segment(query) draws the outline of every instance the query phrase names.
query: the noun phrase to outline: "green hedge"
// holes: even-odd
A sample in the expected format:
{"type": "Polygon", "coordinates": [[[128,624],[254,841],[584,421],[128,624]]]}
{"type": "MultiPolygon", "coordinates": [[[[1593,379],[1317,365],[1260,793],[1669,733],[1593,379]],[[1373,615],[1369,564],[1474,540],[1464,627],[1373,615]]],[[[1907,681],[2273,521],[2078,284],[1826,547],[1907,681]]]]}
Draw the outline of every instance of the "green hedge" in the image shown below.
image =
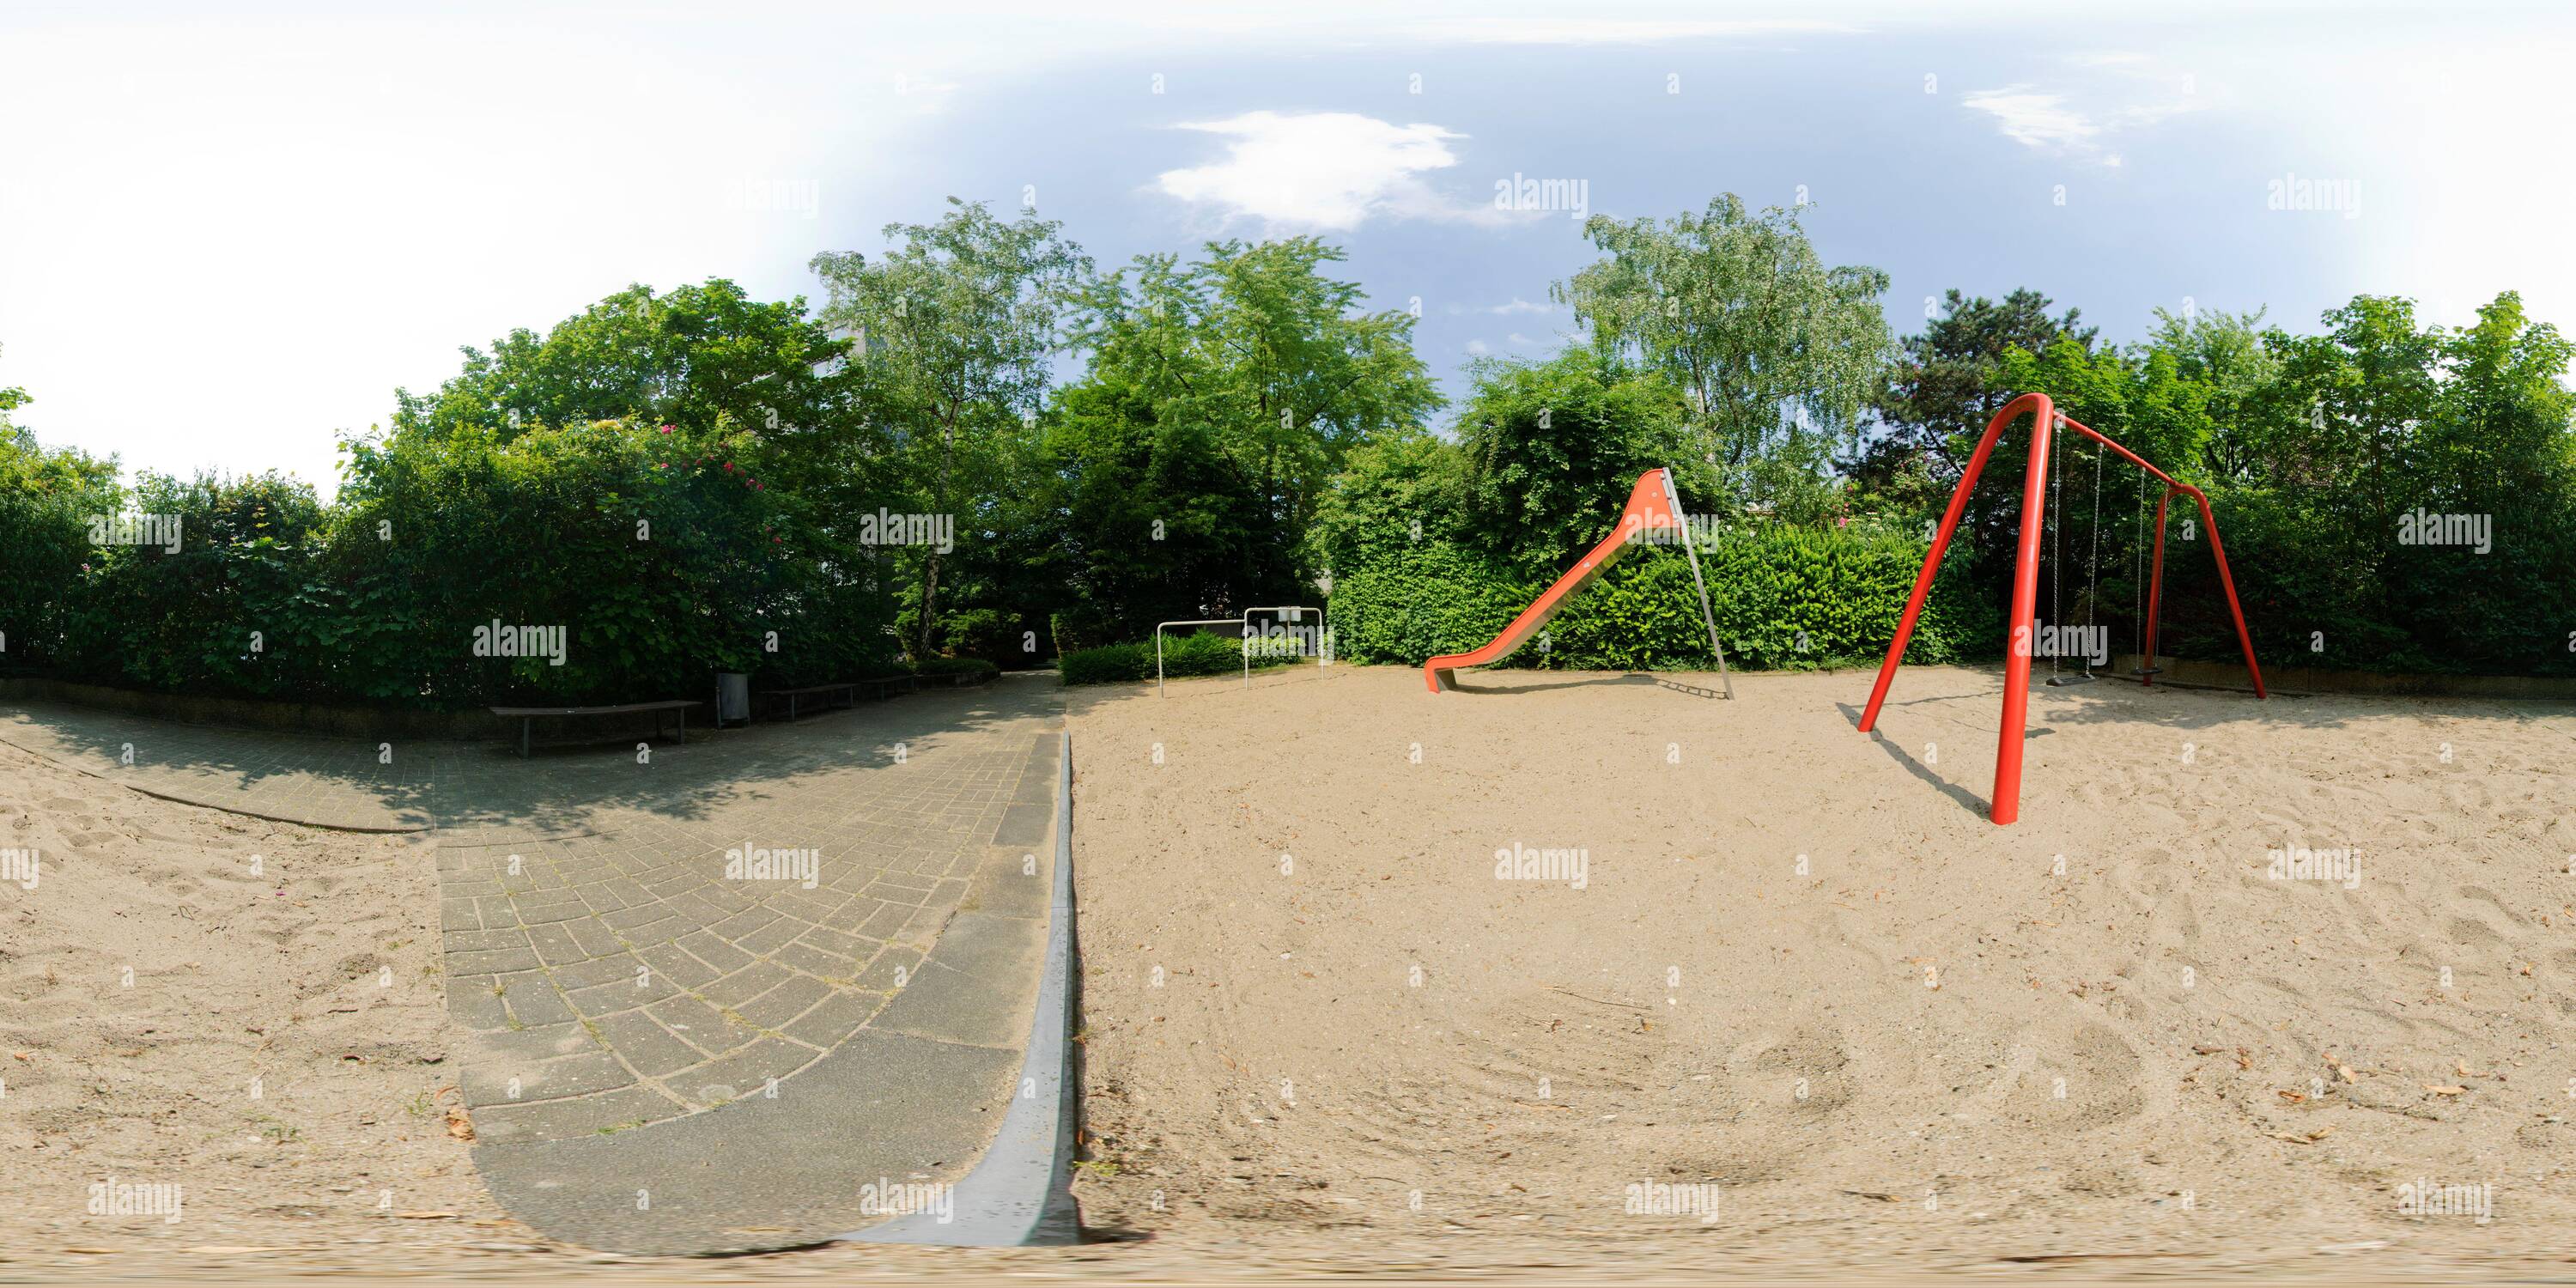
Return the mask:
{"type": "MultiPolygon", "coordinates": [[[[1153,680],[1157,671],[1155,645],[1150,642],[1111,645],[1068,652],[1060,658],[1061,679],[1066,686],[1153,680]]],[[[1162,648],[1162,673],[1168,678],[1240,673],[1244,663],[1242,641],[1234,636],[1204,633],[1165,637],[1162,648]]],[[[1257,648],[1251,664],[1254,670],[1292,664],[1300,659],[1292,657],[1263,657],[1257,648]]]]}
{"type": "Polygon", "coordinates": [[[890,594],[868,581],[870,562],[832,544],[805,498],[766,482],[767,447],[753,434],[693,433],[628,420],[496,434],[473,431],[352,444],[338,504],[323,507],[306,484],[273,475],[183,480],[145,473],[129,494],[72,461],[40,458],[21,442],[0,453],[1,570],[44,578],[0,600],[11,653],[64,678],[163,691],[462,709],[504,700],[591,702],[704,692],[716,671],[753,671],[764,688],[897,673],[890,594]],[[478,652],[478,631],[493,622],[563,628],[564,661],[478,652]],[[93,537],[82,511],[176,519],[177,547],[93,537]]]}
{"type": "MultiPolygon", "coordinates": [[[[1873,664],[1882,657],[1920,565],[1923,547],[1903,538],[1845,530],[1766,526],[1718,534],[1700,549],[1713,609],[1730,665],[1759,669],[1802,669],[1873,664]]],[[[1417,665],[1433,654],[1462,652],[1485,644],[1545,587],[1518,581],[1492,562],[1448,545],[1426,543],[1381,566],[1360,569],[1337,582],[1331,606],[1340,656],[1351,661],[1417,665]]],[[[1704,670],[1713,665],[1688,560],[1677,547],[1632,549],[1561,610],[1540,638],[1523,647],[1505,665],[1585,670],[1704,670]]],[[[1979,606],[1959,571],[1938,581],[1907,653],[1908,662],[1934,663],[2001,654],[2001,606],[1979,606]]]]}
{"type": "MultiPolygon", "coordinates": [[[[2569,632],[2576,627],[2576,516],[2545,495],[2518,499],[2492,513],[2491,549],[2401,544],[2395,515],[2371,515],[2354,499],[2314,488],[2210,488],[2211,500],[2259,659],[2266,668],[2313,667],[2395,673],[2576,676],[2569,632]]],[[[2168,537],[2159,652],[2235,663],[2242,658],[2204,533],[2185,540],[2185,518],[2197,525],[2197,510],[2177,499],[2168,537]]],[[[2125,649],[2134,637],[2134,623],[2114,638],[2125,649]]],[[[2445,503],[2437,509],[2470,510],[2474,505],[2445,503]]],[[[2113,605],[2126,621],[2131,600],[2113,605]]]]}
{"type": "Polygon", "coordinates": [[[912,665],[913,672],[918,675],[932,677],[966,676],[980,682],[996,678],[1001,668],[989,659],[977,657],[933,657],[919,660],[912,665]]]}

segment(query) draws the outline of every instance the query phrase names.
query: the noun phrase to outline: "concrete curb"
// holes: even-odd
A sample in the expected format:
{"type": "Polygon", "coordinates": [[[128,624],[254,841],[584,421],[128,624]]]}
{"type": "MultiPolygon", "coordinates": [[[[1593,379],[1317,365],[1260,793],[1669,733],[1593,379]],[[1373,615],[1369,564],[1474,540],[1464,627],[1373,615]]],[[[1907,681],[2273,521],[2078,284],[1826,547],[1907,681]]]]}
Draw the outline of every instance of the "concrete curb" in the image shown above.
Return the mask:
{"type": "Polygon", "coordinates": [[[1062,1245],[1082,1242],[1079,1209],[1069,1189],[1079,1108],[1070,1034],[1075,1015],[1076,945],[1071,850],[1071,735],[1060,733],[1055,858],[1044,963],[1018,1088],[992,1146],[952,1191],[952,1218],[944,1223],[928,1213],[911,1215],[835,1237],[838,1242],[901,1243],[967,1247],[1062,1245]]]}

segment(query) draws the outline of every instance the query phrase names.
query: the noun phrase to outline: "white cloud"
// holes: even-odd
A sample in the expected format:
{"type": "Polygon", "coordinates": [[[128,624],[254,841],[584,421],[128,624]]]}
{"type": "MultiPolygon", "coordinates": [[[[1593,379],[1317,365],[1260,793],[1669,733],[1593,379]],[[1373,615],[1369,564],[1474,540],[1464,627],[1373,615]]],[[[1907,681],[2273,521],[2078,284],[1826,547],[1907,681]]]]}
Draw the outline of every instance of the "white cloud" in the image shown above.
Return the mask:
{"type": "Polygon", "coordinates": [[[1485,356],[1491,353],[1491,347],[1482,339],[1470,339],[1464,346],[1465,352],[1472,356],[1485,356]]]}
{"type": "Polygon", "coordinates": [[[1580,45],[1647,44],[1694,39],[1723,39],[1792,34],[1847,33],[1860,30],[1843,23],[1789,19],[1735,20],[1662,20],[1658,19],[1540,18],[1508,19],[1485,17],[1413,23],[1402,29],[1405,36],[1430,42],[1573,46],[1580,45]]]}
{"type": "Polygon", "coordinates": [[[1998,90],[1973,91],[1964,97],[1966,107],[1993,115],[2003,136],[2037,148],[2077,149],[2091,146],[2103,131],[2101,126],[2068,104],[2061,95],[2037,92],[2027,85],[1998,90]]]}
{"type": "Polygon", "coordinates": [[[2111,143],[2116,135],[2148,127],[2203,107],[2193,76],[2163,68],[2155,59],[2135,52],[2106,52],[2071,56],[2064,61],[2085,73],[2082,104],[2068,94],[2025,83],[1966,93],[1961,101],[1966,108],[1992,116],[2002,136],[2038,150],[2116,168],[2124,162],[2111,143]]]}
{"type": "Polygon", "coordinates": [[[1556,312],[1555,304],[1544,302],[1532,302],[1515,297],[1507,303],[1486,308],[1482,312],[1505,316],[1517,314],[1542,314],[1556,312]]]}
{"type": "Polygon", "coordinates": [[[1535,216],[1500,210],[1489,203],[1453,202],[1436,193],[1420,176],[1460,163],[1449,142],[1467,137],[1428,123],[1396,124],[1349,112],[1282,113],[1262,110],[1219,121],[1188,123],[1180,127],[1228,138],[1228,156],[1213,164],[1161,173],[1155,186],[1170,196],[1219,208],[1227,217],[1244,216],[1279,225],[1347,231],[1375,215],[1498,224],[1535,216]]]}

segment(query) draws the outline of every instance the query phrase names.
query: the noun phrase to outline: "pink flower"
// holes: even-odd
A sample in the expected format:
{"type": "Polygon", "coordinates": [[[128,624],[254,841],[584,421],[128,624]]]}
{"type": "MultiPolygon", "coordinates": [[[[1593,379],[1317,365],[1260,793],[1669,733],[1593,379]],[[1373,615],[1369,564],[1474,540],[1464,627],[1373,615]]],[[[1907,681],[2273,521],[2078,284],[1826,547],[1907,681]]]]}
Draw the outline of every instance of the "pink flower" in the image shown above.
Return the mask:
{"type": "Polygon", "coordinates": [[[660,425],[660,432],[667,434],[674,432],[674,427],[668,424],[660,425]]]}
{"type": "Polygon", "coordinates": [[[727,472],[733,472],[736,466],[731,462],[725,462],[722,468],[727,472]]]}

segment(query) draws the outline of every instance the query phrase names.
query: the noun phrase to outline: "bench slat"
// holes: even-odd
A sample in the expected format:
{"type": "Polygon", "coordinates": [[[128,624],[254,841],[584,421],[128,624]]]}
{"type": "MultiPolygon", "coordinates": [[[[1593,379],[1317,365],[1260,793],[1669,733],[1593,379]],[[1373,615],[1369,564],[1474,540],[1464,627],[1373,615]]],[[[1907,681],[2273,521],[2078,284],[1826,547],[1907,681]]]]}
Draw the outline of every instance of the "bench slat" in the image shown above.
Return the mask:
{"type": "Polygon", "coordinates": [[[491,707],[490,711],[497,716],[510,717],[540,717],[620,714],[691,707],[700,703],[690,700],[670,700],[663,701],[601,706],[571,707],[491,707]]]}

